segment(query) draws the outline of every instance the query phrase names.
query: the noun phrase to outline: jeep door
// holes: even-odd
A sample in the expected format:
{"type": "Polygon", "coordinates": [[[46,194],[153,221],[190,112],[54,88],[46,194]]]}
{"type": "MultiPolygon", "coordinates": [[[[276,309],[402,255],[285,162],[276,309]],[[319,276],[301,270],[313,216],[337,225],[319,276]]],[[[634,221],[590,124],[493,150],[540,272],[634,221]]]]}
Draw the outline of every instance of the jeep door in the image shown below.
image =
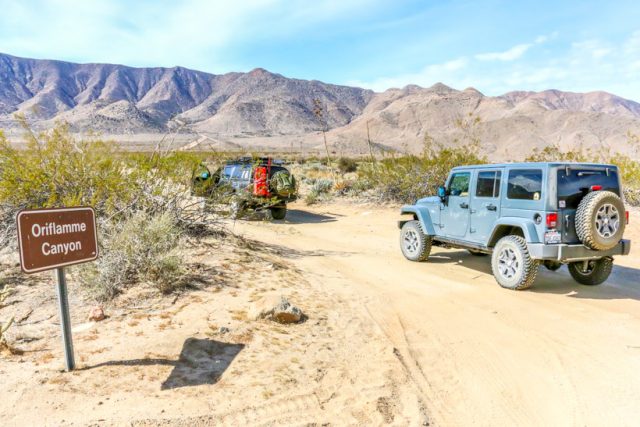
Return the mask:
{"type": "Polygon", "coordinates": [[[457,238],[465,237],[469,226],[469,190],[471,178],[471,171],[456,171],[451,175],[447,185],[447,202],[441,213],[441,222],[445,236],[457,238]]]}
{"type": "Polygon", "coordinates": [[[472,191],[470,211],[470,233],[469,240],[486,245],[500,213],[500,187],[502,175],[502,171],[497,169],[491,169],[487,170],[478,170],[474,176],[474,185],[472,191]]]}

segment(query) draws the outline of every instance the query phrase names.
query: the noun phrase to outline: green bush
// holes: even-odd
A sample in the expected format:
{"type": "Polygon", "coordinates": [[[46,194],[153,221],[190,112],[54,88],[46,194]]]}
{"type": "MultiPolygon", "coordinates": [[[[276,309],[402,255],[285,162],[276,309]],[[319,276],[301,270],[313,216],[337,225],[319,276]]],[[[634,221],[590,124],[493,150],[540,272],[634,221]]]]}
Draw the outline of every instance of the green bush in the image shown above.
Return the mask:
{"type": "Polygon", "coordinates": [[[477,146],[471,144],[450,148],[443,148],[438,146],[434,149],[428,140],[421,156],[412,155],[397,157],[388,157],[378,162],[362,164],[359,169],[359,181],[357,188],[364,190],[372,190],[380,199],[405,203],[412,203],[422,197],[435,194],[438,186],[443,185],[452,167],[471,164],[486,163],[486,159],[478,154],[477,146]]]}
{"type": "Polygon", "coordinates": [[[26,137],[24,150],[13,148],[0,131],[0,247],[16,244],[15,215],[21,208],[41,208],[86,205],[93,206],[97,214],[101,255],[97,261],[80,267],[84,273],[81,278],[83,284],[97,299],[108,300],[130,285],[140,281],[150,281],[162,292],[168,292],[183,285],[183,259],[177,255],[176,249],[185,233],[205,231],[217,219],[202,208],[201,200],[191,197],[191,185],[194,173],[203,160],[202,156],[190,153],[129,153],[118,151],[116,145],[97,140],[76,140],[65,125],[58,126],[50,131],[35,135],[23,121],[26,137]]]}
{"type": "Polygon", "coordinates": [[[344,157],[341,157],[338,161],[338,169],[342,174],[354,172],[356,171],[358,167],[358,163],[353,159],[344,157]]]}
{"type": "Polygon", "coordinates": [[[193,173],[202,161],[198,156],[190,153],[172,153],[162,156],[155,154],[131,154],[120,152],[111,144],[98,140],[77,141],[70,133],[67,125],[59,125],[49,132],[44,132],[36,136],[27,128],[26,148],[22,149],[13,148],[0,131],[0,205],[18,208],[39,208],[86,205],[94,207],[98,214],[126,216],[128,212],[144,209],[158,208],[159,196],[169,201],[168,189],[176,194],[186,192],[190,187],[193,173]]]}
{"type": "MultiPolygon", "coordinates": [[[[636,206],[640,206],[640,162],[628,156],[616,153],[612,153],[607,150],[595,152],[591,150],[581,150],[563,151],[557,146],[553,145],[545,147],[543,150],[536,150],[524,160],[527,161],[554,161],[587,162],[613,164],[619,167],[625,200],[629,205],[636,206]]],[[[628,143],[638,155],[640,143],[636,136],[629,134],[628,143]]]]}

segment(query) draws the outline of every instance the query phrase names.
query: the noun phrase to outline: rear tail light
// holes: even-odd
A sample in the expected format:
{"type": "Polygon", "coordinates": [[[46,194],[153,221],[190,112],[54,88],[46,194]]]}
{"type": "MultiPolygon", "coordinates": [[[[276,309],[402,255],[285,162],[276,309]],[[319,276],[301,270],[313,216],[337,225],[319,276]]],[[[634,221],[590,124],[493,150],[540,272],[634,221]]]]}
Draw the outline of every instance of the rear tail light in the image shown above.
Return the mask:
{"type": "Polygon", "coordinates": [[[598,191],[602,190],[602,186],[600,185],[592,185],[590,188],[591,191],[598,191]]]}
{"type": "Polygon", "coordinates": [[[629,211],[625,211],[626,224],[628,225],[629,223],[629,211]]]}
{"type": "Polygon", "coordinates": [[[557,222],[558,216],[557,212],[552,212],[554,213],[547,213],[546,218],[546,224],[547,228],[553,228],[557,227],[557,222]]]}

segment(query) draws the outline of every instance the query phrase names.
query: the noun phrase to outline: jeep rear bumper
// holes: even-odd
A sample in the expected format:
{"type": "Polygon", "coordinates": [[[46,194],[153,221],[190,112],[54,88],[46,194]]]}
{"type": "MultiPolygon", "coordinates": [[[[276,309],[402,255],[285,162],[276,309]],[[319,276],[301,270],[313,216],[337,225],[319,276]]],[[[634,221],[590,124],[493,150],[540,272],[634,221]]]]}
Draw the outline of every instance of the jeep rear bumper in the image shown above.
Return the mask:
{"type": "Polygon", "coordinates": [[[622,239],[613,249],[600,251],[591,249],[583,245],[556,244],[552,245],[539,243],[528,243],[529,253],[533,259],[546,260],[552,260],[562,262],[571,262],[602,258],[607,256],[622,255],[629,255],[631,242],[628,240],[622,239]]]}

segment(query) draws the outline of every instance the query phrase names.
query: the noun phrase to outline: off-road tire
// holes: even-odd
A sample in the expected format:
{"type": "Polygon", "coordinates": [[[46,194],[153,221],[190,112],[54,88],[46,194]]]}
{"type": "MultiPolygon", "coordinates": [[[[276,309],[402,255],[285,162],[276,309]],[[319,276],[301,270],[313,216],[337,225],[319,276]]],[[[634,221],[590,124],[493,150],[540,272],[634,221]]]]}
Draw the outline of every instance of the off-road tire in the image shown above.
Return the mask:
{"type": "Polygon", "coordinates": [[[418,220],[413,220],[405,223],[402,227],[400,235],[400,244],[401,250],[406,259],[417,262],[425,261],[428,259],[432,245],[432,237],[425,234],[418,220]]]}
{"type": "Polygon", "coordinates": [[[276,207],[271,207],[270,210],[272,218],[276,220],[281,220],[285,219],[287,211],[287,207],[285,206],[280,206],[276,207]]]}
{"type": "Polygon", "coordinates": [[[543,264],[545,268],[551,271],[556,271],[562,267],[562,263],[558,262],[550,261],[544,261],[543,264]]]}
{"type": "Polygon", "coordinates": [[[468,249],[468,251],[471,255],[480,257],[489,255],[488,254],[488,253],[475,250],[471,249],[468,249]]]}
{"type": "Polygon", "coordinates": [[[588,247],[595,250],[607,250],[615,247],[622,238],[625,227],[625,210],[624,205],[620,197],[614,193],[609,191],[595,191],[586,195],[579,204],[575,216],[575,225],[576,233],[581,242],[588,247]],[[606,204],[612,205],[617,211],[618,229],[609,237],[605,237],[600,234],[596,222],[598,211],[606,204]]]}
{"type": "Polygon", "coordinates": [[[599,285],[606,281],[612,271],[613,265],[613,258],[609,257],[605,257],[598,260],[589,261],[591,269],[588,273],[584,273],[582,269],[584,264],[582,261],[571,263],[568,266],[569,272],[576,282],[584,285],[593,286],[599,285]]]}
{"type": "Polygon", "coordinates": [[[525,239],[523,237],[514,235],[508,235],[499,240],[493,250],[491,264],[493,275],[500,286],[507,289],[516,290],[522,290],[530,288],[534,283],[539,267],[539,261],[531,259],[525,239]],[[501,258],[503,251],[509,249],[515,258],[516,265],[513,269],[513,275],[509,277],[501,272],[501,267],[506,268],[507,264],[501,264],[501,258]]]}

